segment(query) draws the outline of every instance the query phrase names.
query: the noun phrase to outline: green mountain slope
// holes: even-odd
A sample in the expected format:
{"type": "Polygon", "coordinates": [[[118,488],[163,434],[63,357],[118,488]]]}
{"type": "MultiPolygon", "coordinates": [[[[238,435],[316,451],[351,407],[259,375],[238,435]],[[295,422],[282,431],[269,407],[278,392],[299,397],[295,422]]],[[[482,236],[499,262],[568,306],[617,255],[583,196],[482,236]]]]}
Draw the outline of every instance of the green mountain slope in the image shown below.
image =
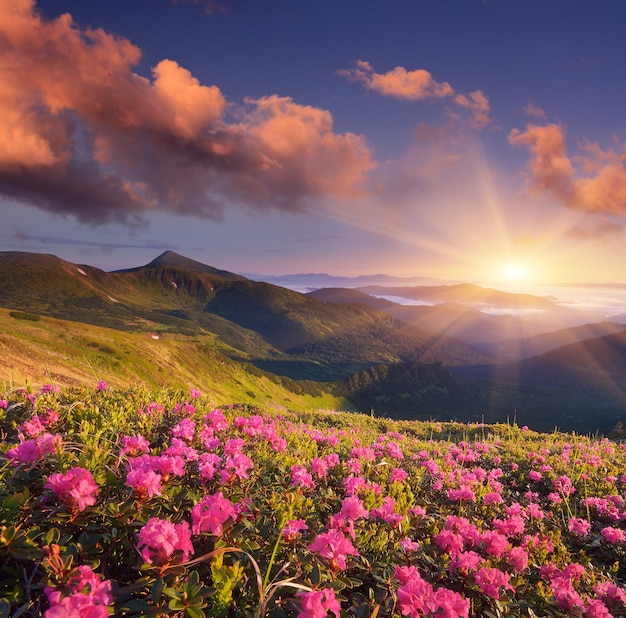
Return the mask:
{"type": "Polygon", "coordinates": [[[212,332],[224,347],[224,353],[237,360],[247,360],[274,373],[300,379],[335,380],[376,364],[394,362],[441,362],[445,365],[454,366],[485,362],[483,355],[461,341],[409,326],[371,308],[330,304],[271,284],[253,282],[241,276],[216,269],[167,251],[146,266],[110,273],[86,266],[71,264],[53,256],[18,253],[0,254],[0,306],[132,332],[194,336],[212,332]]]}
{"type": "Polygon", "coordinates": [[[255,403],[293,409],[328,408],[341,409],[348,405],[343,397],[329,394],[330,389],[311,384],[295,382],[264,373],[252,365],[233,361],[222,354],[216,338],[208,334],[193,337],[171,334],[161,336],[126,332],[26,313],[0,309],[0,380],[10,387],[18,387],[27,384],[95,385],[101,380],[120,388],[143,383],[150,388],[172,387],[187,390],[192,387],[199,388],[215,400],[216,405],[236,402],[255,403]]]}

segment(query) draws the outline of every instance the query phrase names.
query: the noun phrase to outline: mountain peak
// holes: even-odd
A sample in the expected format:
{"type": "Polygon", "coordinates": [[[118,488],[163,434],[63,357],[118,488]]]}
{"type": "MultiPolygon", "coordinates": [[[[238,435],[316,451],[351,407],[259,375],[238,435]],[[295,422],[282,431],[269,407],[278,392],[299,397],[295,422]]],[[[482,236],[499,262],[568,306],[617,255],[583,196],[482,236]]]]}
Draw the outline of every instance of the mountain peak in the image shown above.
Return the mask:
{"type": "Polygon", "coordinates": [[[159,255],[146,265],[146,267],[171,266],[182,266],[199,270],[206,268],[207,266],[195,260],[186,257],[171,250],[167,250],[159,255]]]}
{"type": "Polygon", "coordinates": [[[168,249],[154,259],[143,268],[158,268],[167,267],[187,270],[195,272],[217,275],[226,279],[235,280],[245,280],[245,277],[232,273],[228,271],[220,270],[200,262],[184,256],[168,249]]]}

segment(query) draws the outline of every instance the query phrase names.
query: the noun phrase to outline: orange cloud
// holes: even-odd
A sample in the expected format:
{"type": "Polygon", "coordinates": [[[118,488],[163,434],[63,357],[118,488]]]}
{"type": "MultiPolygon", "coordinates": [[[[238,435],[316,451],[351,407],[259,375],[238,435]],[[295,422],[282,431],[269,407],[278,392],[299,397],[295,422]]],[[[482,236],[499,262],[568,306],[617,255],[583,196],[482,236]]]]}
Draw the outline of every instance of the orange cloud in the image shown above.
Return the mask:
{"type": "Polygon", "coordinates": [[[339,70],[339,74],[352,80],[362,82],[367,88],[388,96],[412,101],[442,98],[450,96],[455,92],[448,83],[437,83],[430,73],[424,69],[409,71],[402,67],[397,67],[384,74],[376,73],[370,63],[361,60],[356,62],[355,68],[351,70],[339,70]]]}
{"type": "Polygon", "coordinates": [[[472,114],[471,124],[476,128],[482,128],[491,122],[490,115],[490,105],[487,97],[482,91],[478,90],[465,94],[457,93],[448,82],[437,82],[428,71],[421,69],[409,71],[399,66],[383,74],[377,73],[368,61],[358,60],[353,69],[340,69],[338,74],[350,80],[363,83],[366,88],[387,96],[410,101],[433,100],[451,98],[455,104],[469,110],[472,114]]]}
{"type": "Polygon", "coordinates": [[[454,102],[460,106],[469,109],[472,114],[471,124],[476,128],[482,128],[486,126],[490,123],[490,105],[488,99],[482,91],[476,90],[467,95],[459,94],[454,97],[454,102]]]}
{"type": "Polygon", "coordinates": [[[534,190],[552,195],[567,207],[592,212],[626,215],[626,168],[624,164],[624,155],[603,151],[595,144],[586,143],[583,147],[587,154],[577,158],[585,172],[595,171],[595,176],[584,176],[580,174],[567,154],[563,128],[555,124],[542,126],[530,124],[523,133],[515,128],[509,135],[509,143],[516,146],[527,146],[531,155],[527,167],[529,171],[531,185],[534,190]]]}
{"type": "Polygon", "coordinates": [[[0,194],[90,222],[136,222],[151,208],[219,218],[227,202],[297,210],[305,207],[308,197],[324,195],[350,195],[362,188],[375,161],[361,136],[334,133],[331,113],[274,96],[248,102],[239,110],[237,122],[229,121],[227,101],[218,86],[201,84],[189,71],[168,58],[153,67],[151,80],[134,72],[142,52],[129,41],[104,31],[79,28],[67,14],[47,22],[36,12],[34,0],[6,0],[0,4],[0,112],[0,194]]]}

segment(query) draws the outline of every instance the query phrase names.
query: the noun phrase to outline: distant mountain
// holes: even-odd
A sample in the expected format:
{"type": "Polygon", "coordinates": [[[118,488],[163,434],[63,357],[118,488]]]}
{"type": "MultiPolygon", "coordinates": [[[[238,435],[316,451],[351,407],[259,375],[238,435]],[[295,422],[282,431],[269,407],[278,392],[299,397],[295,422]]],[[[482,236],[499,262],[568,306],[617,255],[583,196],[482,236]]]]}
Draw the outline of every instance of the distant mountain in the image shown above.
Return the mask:
{"type": "Polygon", "coordinates": [[[554,303],[549,299],[528,294],[511,293],[467,283],[450,285],[426,286],[389,286],[371,285],[357,288],[361,291],[371,295],[380,296],[395,296],[435,304],[447,302],[454,302],[475,307],[502,307],[517,310],[526,310],[531,309],[544,310],[554,308],[554,303]]]}
{"type": "Polygon", "coordinates": [[[338,304],[359,303],[382,311],[391,310],[401,306],[395,302],[370,295],[355,289],[341,288],[321,288],[307,293],[308,296],[330,303],[338,304]]]}
{"type": "Polygon", "coordinates": [[[622,313],[617,315],[611,316],[611,321],[617,322],[626,325],[626,313],[622,313]]]}
{"type": "MultiPolygon", "coordinates": [[[[390,289],[381,287],[356,289],[332,288],[311,291],[309,295],[327,302],[340,303],[361,303],[377,308],[402,321],[424,329],[460,339],[481,349],[497,362],[501,360],[517,360],[526,356],[516,356],[522,349],[522,341],[539,334],[563,329],[563,325],[583,323],[588,316],[561,307],[547,299],[524,295],[517,295],[480,288],[469,286],[470,298],[491,298],[492,302],[500,302],[504,312],[500,315],[481,312],[479,304],[467,304],[468,290],[467,286],[445,286],[444,291],[438,286],[434,293],[431,287],[420,293],[420,288],[401,289],[403,293],[434,300],[444,298],[458,298],[455,302],[445,301],[430,305],[419,305],[401,304],[362,292],[366,289],[378,292],[390,289]],[[527,305],[534,303],[543,306],[542,310],[525,310],[514,314],[515,306],[508,315],[503,308],[521,302],[527,305]],[[501,347],[498,343],[504,340],[515,340],[521,343],[501,347]]],[[[572,339],[551,347],[557,347],[578,339],[572,339]]],[[[598,332],[594,336],[608,333],[598,332]]],[[[398,294],[388,294],[392,297],[398,294]]]]}
{"type": "Polygon", "coordinates": [[[255,281],[270,283],[298,291],[305,292],[311,291],[321,288],[356,288],[362,286],[376,285],[387,286],[410,286],[444,284],[444,280],[428,277],[397,277],[383,274],[371,275],[363,275],[355,277],[349,277],[335,276],[324,273],[304,273],[300,274],[274,275],[246,274],[246,277],[255,281]]]}
{"type": "Polygon", "coordinates": [[[520,360],[540,355],[552,350],[571,344],[608,335],[620,333],[626,331],[626,325],[610,321],[588,324],[523,338],[505,340],[497,342],[490,342],[478,345],[479,348],[504,362],[509,362],[513,360],[520,360]]]}

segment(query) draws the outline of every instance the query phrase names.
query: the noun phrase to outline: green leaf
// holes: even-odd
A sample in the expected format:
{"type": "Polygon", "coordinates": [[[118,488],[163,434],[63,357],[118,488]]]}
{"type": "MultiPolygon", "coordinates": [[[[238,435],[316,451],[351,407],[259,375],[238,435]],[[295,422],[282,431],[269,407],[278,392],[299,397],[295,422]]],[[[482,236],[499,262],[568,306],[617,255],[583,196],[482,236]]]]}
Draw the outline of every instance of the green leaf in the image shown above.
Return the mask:
{"type": "Polygon", "coordinates": [[[185,611],[187,615],[191,618],[206,618],[206,614],[205,613],[202,609],[198,607],[190,606],[191,607],[187,607],[185,611]]]}
{"type": "Polygon", "coordinates": [[[320,584],[321,578],[321,574],[319,566],[316,563],[312,570],[310,576],[310,580],[313,586],[317,586],[320,584]]]}
{"type": "Polygon", "coordinates": [[[170,587],[165,587],[163,590],[163,594],[173,599],[180,599],[181,597],[180,593],[174,588],[170,587]]]}
{"type": "Polygon", "coordinates": [[[163,595],[164,589],[164,582],[162,577],[158,577],[152,586],[151,591],[151,597],[154,603],[158,603],[163,595]]]}

